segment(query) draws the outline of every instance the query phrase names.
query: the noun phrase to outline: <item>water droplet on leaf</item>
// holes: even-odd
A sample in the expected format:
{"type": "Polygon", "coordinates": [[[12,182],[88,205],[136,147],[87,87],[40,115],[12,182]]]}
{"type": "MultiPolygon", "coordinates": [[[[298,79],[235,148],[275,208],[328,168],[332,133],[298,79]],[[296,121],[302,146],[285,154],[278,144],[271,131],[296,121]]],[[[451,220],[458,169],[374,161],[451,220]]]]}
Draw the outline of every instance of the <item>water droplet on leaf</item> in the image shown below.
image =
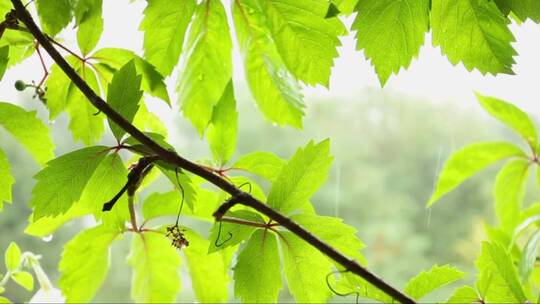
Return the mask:
{"type": "Polygon", "coordinates": [[[49,242],[53,239],[53,235],[51,235],[53,234],[42,237],[42,240],[45,242],[49,242]]]}

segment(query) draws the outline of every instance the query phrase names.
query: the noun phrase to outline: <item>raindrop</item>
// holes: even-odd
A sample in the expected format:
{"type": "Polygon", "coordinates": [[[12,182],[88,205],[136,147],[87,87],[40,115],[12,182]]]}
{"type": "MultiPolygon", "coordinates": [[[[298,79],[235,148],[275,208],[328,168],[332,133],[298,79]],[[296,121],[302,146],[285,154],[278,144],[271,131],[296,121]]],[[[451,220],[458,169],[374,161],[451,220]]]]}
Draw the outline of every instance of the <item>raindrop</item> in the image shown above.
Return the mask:
{"type": "Polygon", "coordinates": [[[53,239],[53,235],[51,235],[53,234],[42,237],[42,240],[45,242],[49,242],[53,239]]]}

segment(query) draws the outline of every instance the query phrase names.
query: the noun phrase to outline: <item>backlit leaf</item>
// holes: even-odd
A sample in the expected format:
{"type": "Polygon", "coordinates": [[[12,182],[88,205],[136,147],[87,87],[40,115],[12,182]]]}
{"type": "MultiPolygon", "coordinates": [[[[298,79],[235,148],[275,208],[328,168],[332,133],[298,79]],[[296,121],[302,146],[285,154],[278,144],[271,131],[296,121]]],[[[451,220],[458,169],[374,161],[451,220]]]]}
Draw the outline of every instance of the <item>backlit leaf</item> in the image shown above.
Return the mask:
{"type": "Polygon", "coordinates": [[[132,297],[136,302],[145,303],[170,303],[175,302],[176,296],[180,289],[180,277],[178,268],[180,264],[180,258],[176,249],[171,245],[169,240],[163,235],[155,233],[134,234],[130,255],[128,259],[129,264],[133,267],[132,290],[132,297]]]}
{"type": "Polygon", "coordinates": [[[439,198],[451,191],[467,179],[492,164],[503,159],[511,157],[522,157],[526,155],[517,147],[509,143],[501,142],[487,142],[485,143],[477,143],[467,146],[456,152],[454,152],[446,162],[438,178],[438,181],[434,192],[427,204],[429,206],[436,202],[439,198]]]}
{"type": "Polygon", "coordinates": [[[9,271],[14,271],[19,268],[19,267],[21,263],[21,251],[19,247],[16,243],[12,241],[6,250],[4,256],[6,268],[9,271]]]}
{"type": "Polygon", "coordinates": [[[429,271],[423,271],[409,281],[404,288],[405,293],[414,299],[418,300],[433,291],[444,286],[462,278],[466,274],[454,267],[448,265],[440,266],[435,265],[429,271]]]}
{"type": "Polygon", "coordinates": [[[85,187],[95,170],[106,155],[106,147],[102,146],[95,146],[74,151],[59,157],[47,163],[47,166],[35,176],[37,183],[32,192],[30,204],[34,209],[34,219],[36,220],[44,216],[55,216],[66,212],[80,197],[85,187]]]}
{"type": "Polygon", "coordinates": [[[3,77],[7,67],[9,59],[9,45],[4,46],[0,47],[0,79],[1,81],[3,77]]]}
{"type": "Polygon", "coordinates": [[[516,53],[511,44],[515,39],[508,28],[509,21],[500,11],[494,1],[476,0],[432,0],[431,15],[431,24],[433,35],[433,46],[440,46],[442,51],[454,65],[460,62],[470,71],[475,68],[484,74],[488,73],[495,74],[501,73],[512,74],[513,57],[516,53]]]}
{"type": "Polygon", "coordinates": [[[270,152],[258,151],[243,156],[231,167],[236,169],[240,169],[265,178],[270,181],[274,181],[280,172],[282,167],[286,162],[274,154],[270,152]]]}
{"type": "MultiPolygon", "coordinates": [[[[237,245],[250,237],[256,227],[252,226],[222,221],[221,223],[215,223],[211,230],[211,234],[209,238],[211,242],[207,251],[210,253],[237,245]],[[219,232],[221,228],[221,234],[219,232]]],[[[265,223],[263,219],[259,214],[246,210],[228,211],[225,216],[257,223],[264,225],[265,223]]]]}
{"type": "Polygon", "coordinates": [[[39,164],[43,164],[54,157],[54,146],[49,129],[41,120],[36,117],[36,112],[34,111],[28,112],[18,106],[8,103],[0,102],[0,126],[4,127],[7,131],[13,135],[17,141],[21,143],[30,153],[39,164]]]}
{"type": "Polygon", "coordinates": [[[1,148],[0,151],[0,212],[3,208],[3,202],[12,203],[12,185],[14,184],[15,180],[11,174],[9,162],[5,153],[1,148]]]}
{"type": "Polygon", "coordinates": [[[311,140],[305,148],[298,149],[294,156],[283,166],[268,195],[268,204],[284,213],[293,211],[302,207],[326,180],[332,159],[330,155],[330,144],[329,139],[316,144],[311,140]]]}
{"type": "Polygon", "coordinates": [[[79,47],[84,56],[93,50],[97,44],[103,31],[102,4],[102,0],[79,0],[74,8],[74,12],[77,26],[78,26],[77,39],[79,47]]]}
{"type": "Polygon", "coordinates": [[[24,288],[29,291],[32,291],[34,288],[34,281],[33,277],[29,272],[23,271],[17,271],[19,272],[12,273],[12,278],[16,283],[24,288]]]}
{"type": "MultiPolygon", "coordinates": [[[[137,75],[134,61],[132,60],[127,63],[115,73],[108,89],[107,101],[109,105],[121,115],[129,122],[132,122],[139,107],[139,102],[142,96],[142,91],[140,91],[141,81],[141,76],[137,75]]],[[[126,132],[109,118],[108,120],[112,132],[118,141],[119,141],[126,132]]]]}
{"type": "Polygon", "coordinates": [[[401,68],[408,68],[413,58],[417,56],[424,42],[424,38],[429,27],[429,0],[367,0],[358,2],[356,9],[358,13],[352,27],[356,32],[357,50],[363,49],[366,57],[374,66],[382,86],[387,80],[392,74],[397,74],[401,68]]]}
{"type": "Polygon", "coordinates": [[[506,0],[511,9],[520,19],[524,21],[528,18],[532,20],[537,23],[540,23],[540,2],[536,0],[506,0]]]}
{"type": "Polygon", "coordinates": [[[263,10],[266,14],[269,26],[278,51],[285,64],[294,77],[310,85],[322,84],[328,86],[330,74],[334,59],[338,56],[337,47],[341,45],[338,36],[346,32],[340,20],[336,18],[325,19],[329,5],[328,1],[310,0],[269,0],[263,2],[263,10]]]}
{"type": "Polygon", "coordinates": [[[495,204],[495,209],[497,217],[503,229],[511,234],[519,223],[522,203],[525,192],[525,183],[528,175],[529,161],[525,159],[515,159],[507,163],[498,174],[496,179],[494,188],[495,204]]]}
{"type": "Polygon", "coordinates": [[[71,5],[69,0],[37,0],[37,11],[45,31],[52,36],[54,36],[60,32],[63,28],[67,26],[70,21],[72,17],[71,10],[71,5]]]}
{"type": "Polygon", "coordinates": [[[519,264],[519,271],[521,278],[523,282],[527,282],[528,279],[535,266],[536,259],[538,255],[538,248],[540,244],[540,230],[537,230],[529,239],[523,249],[521,257],[519,264]]]}
{"type": "Polygon", "coordinates": [[[270,31],[265,24],[264,15],[256,0],[233,1],[233,17],[240,48],[243,55],[245,71],[249,87],[260,109],[267,119],[280,125],[289,125],[301,129],[304,104],[298,83],[288,71],[276,47],[275,41],[271,38],[270,31]]]}
{"type": "Polygon", "coordinates": [[[109,268],[110,252],[109,247],[119,233],[104,226],[97,226],[89,229],[84,230],[68,242],[64,247],[61,260],[59,266],[60,275],[59,284],[63,294],[66,298],[66,302],[90,302],[105,279],[109,268]]]}
{"type": "Polygon", "coordinates": [[[273,303],[277,302],[280,289],[282,288],[280,258],[276,238],[273,232],[261,230],[255,231],[246,245],[238,255],[237,262],[234,268],[235,296],[241,299],[243,303],[273,303]]]}
{"type": "Polygon", "coordinates": [[[192,0],[173,1],[167,0],[149,0],[146,8],[144,12],[144,18],[141,24],[140,29],[144,31],[144,44],[145,58],[164,76],[168,76],[178,63],[184,40],[184,36],[195,9],[196,1],[192,0]]]}
{"type": "Polygon", "coordinates": [[[446,303],[472,303],[477,302],[479,301],[479,297],[477,294],[476,290],[469,286],[464,286],[455,290],[452,296],[448,299],[446,303]]]}
{"type": "Polygon", "coordinates": [[[238,113],[236,110],[236,102],[231,80],[227,86],[221,98],[214,108],[212,118],[207,132],[207,137],[210,148],[214,158],[220,165],[226,164],[234,152],[236,146],[238,127],[238,113]]]}
{"type": "Polygon", "coordinates": [[[185,64],[182,68],[178,87],[179,99],[183,113],[189,119],[199,132],[199,134],[203,134],[206,127],[211,120],[214,107],[219,101],[231,79],[232,73],[232,64],[231,51],[232,47],[226,13],[221,1],[205,0],[199,4],[196,10],[187,41],[185,64]]]}

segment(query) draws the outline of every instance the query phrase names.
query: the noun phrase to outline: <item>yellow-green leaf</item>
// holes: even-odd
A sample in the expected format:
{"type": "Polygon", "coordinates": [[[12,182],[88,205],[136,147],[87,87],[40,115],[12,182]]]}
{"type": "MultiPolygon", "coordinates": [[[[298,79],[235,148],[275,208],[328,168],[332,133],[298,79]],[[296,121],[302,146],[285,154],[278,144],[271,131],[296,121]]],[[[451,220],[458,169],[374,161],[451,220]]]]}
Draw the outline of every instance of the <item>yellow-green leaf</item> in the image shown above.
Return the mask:
{"type": "Polygon", "coordinates": [[[12,273],[11,277],[16,283],[24,288],[29,291],[32,291],[34,288],[34,281],[33,277],[29,272],[23,271],[17,271],[19,272],[12,273]]]}
{"type": "Polygon", "coordinates": [[[4,255],[6,268],[9,271],[14,271],[19,268],[21,261],[21,251],[17,244],[15,242],[11,242],[6,251],[4,255]]]}

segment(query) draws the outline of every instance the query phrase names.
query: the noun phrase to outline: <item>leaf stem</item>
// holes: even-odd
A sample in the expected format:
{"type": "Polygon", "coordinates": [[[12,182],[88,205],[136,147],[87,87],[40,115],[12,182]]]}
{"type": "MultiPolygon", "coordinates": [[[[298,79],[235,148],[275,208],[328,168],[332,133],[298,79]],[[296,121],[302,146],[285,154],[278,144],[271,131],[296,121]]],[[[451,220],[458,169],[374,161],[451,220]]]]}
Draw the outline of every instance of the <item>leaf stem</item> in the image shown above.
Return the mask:
{"type": "Polygon", "coordinates": [[[124,118],[100,97],[93,90],[75,71],[56,49],[37,25],[20,0],[11,0],[16,10],[17,18],[26,25],[29,31],[39,42],[57,64],[95,107],[142,144],[145,145],[163,161],[199,176],[230,194],[235,201],[258,211],[265,215],[289,230],[347,269],[361,277],[398,301],[404,303],[416,303],[413,299],[392,286],[359,264],[354,260],[350,259],[306,230],[298,224],[249,194],[241,190],[224,178],[213,172],[209,171],[201,166],[182,157],[175,152],[163,147],[150,138],[124,118]]]}
{"type": "Polygon", "coordinates": [[[137,223],[136,214],[134,206],[134,195],[128,195],[128,206],[130,214],[130,218],[133,231],[135,232],[139,232],[139,229],[137,223]]]}

